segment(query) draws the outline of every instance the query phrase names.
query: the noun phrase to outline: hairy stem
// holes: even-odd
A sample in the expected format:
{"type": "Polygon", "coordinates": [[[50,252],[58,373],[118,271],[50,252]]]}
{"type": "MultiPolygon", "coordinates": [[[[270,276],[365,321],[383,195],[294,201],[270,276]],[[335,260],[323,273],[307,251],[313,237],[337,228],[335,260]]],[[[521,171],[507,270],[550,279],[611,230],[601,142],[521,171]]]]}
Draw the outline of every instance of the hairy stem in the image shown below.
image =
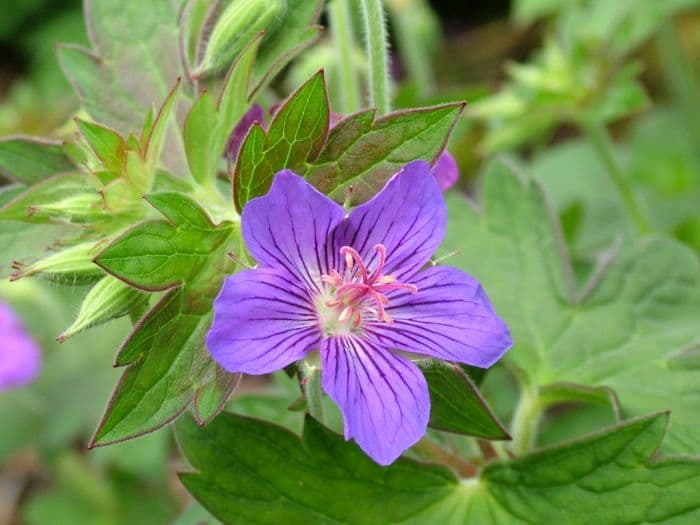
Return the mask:
{"type": "Polygon", "coordinates": [[[354,57],[355,44],[352,21],[352,14],[350,9],[349,0],[333,0],[329,6],[329,15],[332,32],[340,68],[341,91],[340,96],[340,112],[346,114],[355,112],[360,109],[360,90],[354,57]]]}
{"type": "Polygon", "coordinates": [[[384,9],[381,0],[360,0],[362,8],[364,23],[365,42],[370,65],[369,70],[369,91],[371,99],[371,105],[375,107],[379,115],[387,114],[391,109],[390,96],[390,74],[388,60],[388,44],[384,9]]]}
{"type": "Polygon", "coordinates": [[[426,35],[426,25],[430,25],[432,12],[424,5],[422,0],[401,0],[389,2],[392,23],[395,33],[399,53],[411,79],[416,85],[421,96],[426,97],[432,94],[435,88],[434,75],[432,69],[432,53],[435,43],[429,40],[432,35],[426,35]]]}
{"type": "Polygon", "coordinates": [[[649,223],[636,202],[633,192],[624,177],[623,172],[615,156],[611,140],[606,128],[601,125],[594,124],[585,126],[585,130],[589,139],[593,145],[618,193],[626,209],[636,226],[639,233],[644,234],[650,233],[652,229],[649,223]]]}
{"type": "Polygon", "coordinates": [[[513,451],[517,454],[523,454],[533,449],[536,444],[538,427],[543,413],[544,407],[540,399],[536,388],[523,386],[520,399],[514,415],[511,426],[511,435],[513,436],[512,447],[513,451]]]}

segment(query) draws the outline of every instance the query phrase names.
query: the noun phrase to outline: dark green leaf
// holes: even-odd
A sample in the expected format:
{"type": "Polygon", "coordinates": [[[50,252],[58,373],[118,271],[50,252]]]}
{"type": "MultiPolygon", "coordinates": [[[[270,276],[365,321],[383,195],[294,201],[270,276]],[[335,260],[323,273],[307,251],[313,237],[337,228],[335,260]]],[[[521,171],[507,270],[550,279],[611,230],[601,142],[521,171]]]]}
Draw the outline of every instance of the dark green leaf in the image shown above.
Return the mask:
{"type": "Polygon", "coordinates": [[[284,102],[277,112],[268,129],[267,135],[258,125],[253,127],[243,143],[237,161],[234,176],[234,201],[239,212],[250,199],[264,194],[268,191],[275,173],[283,169],[289,169],[298,173],[303,173],[307,160],[317,155],[324,142],[328,130],[330,114],[323,72],[321,70],[303,85],[284,102]]]}
{"type": "Polygon", "coordinates": [[[510,438],[508,432],[494,414],[483,397],[469,377],[456,365],[449,364],[434,360],[418,361],[418,363],[428,382],[431,403],[430,426],[437,429],[495,440],[510,438]]]}
{"type": "Polygon", "coordinates": [[[350,190],[350,203],[359,204],[374,196],[392,176],[410,161],[421,159],[431,162],[435,160],[444,147],[448,137],[463,110],[464,104],[454,103],[434,107],[395,112],[373,121],[374,112],[368,110],[350,116],[333,128],[321,153],[313,160],[306,173],[306,178],[321,191],[339,202],[344,202],[350,190]]]}
{"type": "Polygon", "coordinates": [[[33,184],[53,175],[64,173],[75,169],[75,165],[66,155],[61,144],[57,142],[29,137],[11,137],[0,140],[0,174],[26,184],[33,184]]]}
{"type": "Polygon", "coordinates": [[[592,523],[623,525],[635,523],[692,523],[700,518],[700,462],[687,458],[651,459],[664,436],[668,415],[658,414],[632,420],[576,441],[508,461],[498,461],[485,466],[479,478],[460,480],[446,469],[402,459],[387,468],[377,466],[354,446],[307,417],[303,439],[273,424],[225,413],[202,430],[191,419],[183,419],[177,427],[179,444],[196,472],[180,474],[182,482],[203,506],[226,525],[257,523],[262,525],[322,523],[364,525],[385,524],[498,525],[553,524],[582,525],[592,523]]]}
{"type": "Polygon", "coordinates": [[[225,524],[281,524],[396,523],[439,501],[448,495],[456,479],[445,468],[420,465],[411,461],[401,460],[388,469],[376,465],[353,444],[349,444],[308,416],[302,440],[287,430],[269,423],[224,413],[202,430],[191,418],[182,418],[177,426],[178,442],[196,472],[181,474],[182,482],[204,507],[225,524]]]}

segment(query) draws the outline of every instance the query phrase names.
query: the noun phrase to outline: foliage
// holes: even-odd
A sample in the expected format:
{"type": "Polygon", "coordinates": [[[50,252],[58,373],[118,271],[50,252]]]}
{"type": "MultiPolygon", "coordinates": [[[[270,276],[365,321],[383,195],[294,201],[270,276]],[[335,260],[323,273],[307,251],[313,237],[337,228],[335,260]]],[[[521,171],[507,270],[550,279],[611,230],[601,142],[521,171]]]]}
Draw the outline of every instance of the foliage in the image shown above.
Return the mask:
{"type": "MultiPolygon", "coordinates": [[[[31,61],[27,78],[12,86],[0,111],[0,129],[21,132],[0,140],[0,298],[17,310],[44,351],[44,372],[35,384],[0,396],[0,460],[22,467],[12,486],[31,487],[20,511],[26,523],[224,523],[447,523],[689,523],[700,519],[697,416],[700,291],[700,161],[696,119],[700,82],[686,37],[674,33],[674,17],[697,6],[696,0],[622,2],[526,0],[514,1],[512,21],[542,29],[541,45],[523,62],[508,65],[505,85],[468,105],[449,95],[431,98],[444,87],[430,69],[444,42],[428,2],[386,2],[398,53],[414,86],[389,76],[383,32],[347,0],[214,1],[204,0],[86,0],[84,7],[87,35],[78,30],[75,5],[23,39],[31,61]],[[447,196],[448,231],[435,263],[458,267],[477,278],[512,332],[515,347],[489,371],[415,358],[427,381],[432,405],[428,434],[386,469],[375,464],[353,443],[342,440],[343,420],[332,401],[313,397],[318,377],[294,365],[273,376],[245,379],[216,365],[204,344],[224,277],[256,264],[242,241],[241,212],[248,202],[267,193],[277,171],[291,169],[348,210],[371,199],[403,165],[418,158],[433,163],[449,144],[456,158],[482,164],[447,196]],[[235,156],[225,157],[232,131],[255,102],[270,116],[252,126],[235,156]],[[78,40],[56,50],[64,80],[48,65],[44,43],[57,36],[78,40]],[[73,119],[44,140],[20,133],[51,130],[67,116],[72,95],[81,103],[73,119]],[[183,458],[176,467],[190,500],[171,475],[175,443],[163,427],[172,423],[183,458]],[[402,110],[390,111],[389,83],[397,84],[402,110]],[[42,125],[32,124],[33,112],[50,111],[42,125]],[[661,65],[643,47],[659,45],[661,65]],[[330,20],[329,37],[321,36],[320,20],[330,20]],[[361,100],[380,100],[378,110],[361,100]]],[[[11,36],[42,2],[10,2],[0,33],[11,36]]],[[[462,86],[448,93],[485,93],[487,86],[462,86]]]]}

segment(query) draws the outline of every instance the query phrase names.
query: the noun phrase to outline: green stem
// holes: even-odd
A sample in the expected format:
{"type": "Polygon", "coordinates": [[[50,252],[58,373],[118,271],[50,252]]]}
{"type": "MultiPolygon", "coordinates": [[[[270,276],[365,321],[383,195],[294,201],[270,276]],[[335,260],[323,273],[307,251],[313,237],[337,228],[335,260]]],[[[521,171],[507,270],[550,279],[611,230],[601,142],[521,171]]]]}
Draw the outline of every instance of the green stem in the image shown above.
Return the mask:
{"type": "Polygon", "coordinates": [[[511,426],[511,433],[513,438],[512,445],[513,451],[517,454],[523,454],[533,449],[536,445],[538,427],[544,410],[544,406],[540,401],[537,389],[523,386],[520,399],[514,415],[511,426]]]}
{"type": "Polygon", "coordinates": [[[405,65],[409,76],[416,85],[421,96],[426,98],[433,93],[435,88],[434,76],[431,65],[434,42],[430,41],[431,35],[425,35],[425,25],[430,25],[432,13],[421,1],[409,1],[401,0],[389,3],[392,20],[392,26],[395,30],[398,50],[405,65]]]}
{"type": "Polygon", "coordinates": [[[360,89],[355,65],[354,54],[355,46],[352,21],[352,15],[349,4],[349,0],[335,0],[329,4],[329,17],[340,68],[341,91],[340,96],[340,112],[346,114],[355,112],[360,109],[360,89]]]}
{"type": "Polygon", "coordinates": [[[456,455],[448,452],[425,436],[414,446],[414,450],[424,458],[438,462],[451,467],[462,477],[467,478],[478,476],[478,468],[472,464],[456,455]]]}
{"type": "Polygon", "coordinates": [[[378,114],[382,115],[391,111],[390,94],[390,77],[387,48],[388,44],[386,28],[385,15],[381,0],[360,0],[362,8],[365,30],[365,41],[370,65],[369,72],[369,91],[371,98],[371,105],[376,107],[378,114]]]}
{"type": "Polygon", "coordinates": [[[320,368],[317,363],[313,363],[305,359],[302,364],[302,385],[307,402],[307,408],[310,415],[323,424],[324,422],[322,399],[321,372],[320,368]]]}
{"type": "Polygon", "coordinates": [[[603,164],[611,180],[615,186],[622,201],[630,216],[641,234],[646,234],[651,232],[652,228],[636,202],[633,192],[625,179],[621,168],[615,156],[611,140],[606,128],[602,125],[593,124],[584,127],[587,134],[603,164]]]}

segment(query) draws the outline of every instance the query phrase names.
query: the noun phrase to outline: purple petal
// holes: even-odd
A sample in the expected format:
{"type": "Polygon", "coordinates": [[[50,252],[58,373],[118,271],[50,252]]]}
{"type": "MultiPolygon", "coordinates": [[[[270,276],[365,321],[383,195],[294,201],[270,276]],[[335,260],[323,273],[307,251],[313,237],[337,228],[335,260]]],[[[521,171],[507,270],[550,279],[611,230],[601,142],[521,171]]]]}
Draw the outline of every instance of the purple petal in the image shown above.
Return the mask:
{"type": "Polygon", "coordinates": [[[6,390],[23,386],[31,382],[38,376],[41,365],[41,353],[38,345],[28,334],[19,318],[7,304],[0,301],[0,391],[6,390]]]}
{"type": "Polygon", "coordinates": [[[408,360],[359,338],[339,337],[324,340],[321,350],[322,366],[322,384],[325,391],[335,401],[344,415],[345,439],[354,438],[357,443],[373,460],[382,465],[389,465],[425,434],[430,412],[430,401],[426,381],[418,367],[408,360]]]}
{"type": "Polygon", "coordinates": [[[242,214],[242,233],[247,247],[260,266],[284,270],[304,282],[310,288],[320,291],[319,283],[321,274],[326,274],[335,266],[338,255],[329,237],[333,237],[337,225],[342,222],[345,213],[343,208],[322,194],[303,179],[287,169],[276,175],[269,193],[262,197],[251,200],[245,207],[242,214]]]}
{"type": "Polygon", "coordinates": [[[443,192],[452,187],[457,181],[459,176],[459,172],[457,164],[453,156],[446,150],[444,150],[432,167],[432,172],[437,181],[440,188],[443,192]]]}
{"type": "Polygon", "coordinates": [[[300,359],[312,348],[318,348],[321,335],[314,309],[306,289],[296,278],[282,271],[270,269],[245,270],[226,278],[222,289],[214,302],[214,320],[207,337],[207,347],[213,358],[227,371],[259,375],[278,370],[300,359]]]}
{"type": "Polygon", "coordinates": [[[446,218],[446,210],[442,194],[428,164],[423,161],[415,161],[408,164],[388,182],[382,191],[369,201],[353,210],[341,228],[342,234],[338,236],[340,242],[351,246],[356,249],[370,268],[375,264],[377,255],[373,247],[377,244],[383,244],[387,250],[387,258],[384,274],[392,275],[401,281],[415,274],[430,258],[442,241],[445,232],[446,218]]]}
{"type": "Polygon", "coordinates": [[[241,145],[246,136],[255,123],[264,124],[264,112],[262,107],[258,104],[253,104],[237,124],[230,136],[226,148],[226,156],[230,161],[234,161],[237,155],[241,145]]]}
{"type": "Polygon", "coordinates": [[[389,304],[386,310],[394,319],[393,324],[370,322],[367,326],[367,336],[381,346],[408,351],[484,368],[491,367],[512,345],[512,339],[508,328],[502,319],[498,316],[479,282],[460,270],[449,267],[438,266],[419,273],[410,281],[418,287],[418,293],[394,292],[389,295],[389,304]]]}

